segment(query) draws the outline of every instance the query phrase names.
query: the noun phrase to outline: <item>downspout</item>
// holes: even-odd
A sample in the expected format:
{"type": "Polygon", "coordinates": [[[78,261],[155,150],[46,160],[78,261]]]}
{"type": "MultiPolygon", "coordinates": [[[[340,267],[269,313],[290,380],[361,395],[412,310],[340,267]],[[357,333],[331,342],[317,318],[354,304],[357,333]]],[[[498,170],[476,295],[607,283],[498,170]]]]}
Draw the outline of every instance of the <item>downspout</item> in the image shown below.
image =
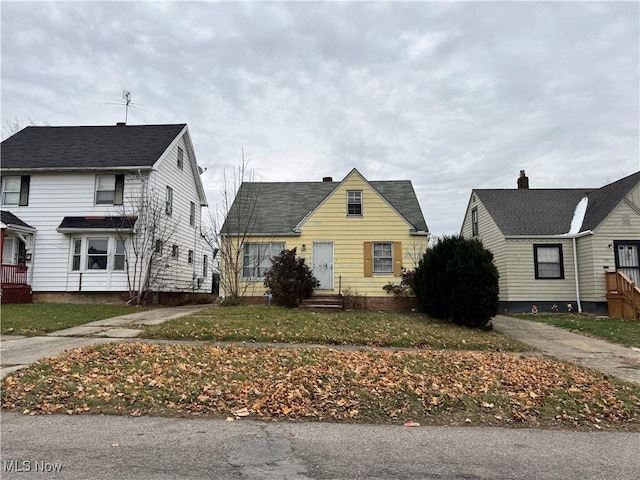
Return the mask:
{"type": "Polygon", "coordinates": [[[577,256],[577,243],[576,239],[580,237],[593,234],[592,230],[588,230],[575,234],[571,235],[572,240],[573,252],[574,269],[575,283],[575,287],[577,303],[578,313],[582,313],[582,309],[580,297],[579,280],[579,274],[577,256]]]}
{"type": "Polygon", "coordinates": [[[578,313],[582,313],[581,301],[580,300],[579,278],[577,256],[577,248],[576,235],[572,236],[573,252],[574,269],[575,281],[575,286],[577,303],[578,313]]]}

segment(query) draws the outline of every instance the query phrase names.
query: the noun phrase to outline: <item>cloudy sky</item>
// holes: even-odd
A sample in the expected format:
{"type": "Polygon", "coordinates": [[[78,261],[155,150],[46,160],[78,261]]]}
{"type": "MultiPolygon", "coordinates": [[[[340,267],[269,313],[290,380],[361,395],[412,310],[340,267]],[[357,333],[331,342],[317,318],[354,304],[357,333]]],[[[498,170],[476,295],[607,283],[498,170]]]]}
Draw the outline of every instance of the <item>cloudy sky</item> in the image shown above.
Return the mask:
{"type": "Polygon", "coordinates": [[[222,173],[240,165],[243,148],[255,178],[264,181],[319,181],[325,175],[340,181],[354,166],[369,180],[411,179],[432,234],[458,233],[472,188],[515,188],[519,170],[526,169],[532,188],[597,187],[640,170],[639,2],[588,2],[410,2],[294,2],[1,2],[1,99],[3,123],[19,121],[20,125],[109,125],[125,119],[125,108],[119,104],[124,88],[132,93],[133,109],[129,111],[128,124],[188,123],[200,165],[208,168],[203,177],[210,204],[219,204],[222,173]]]}

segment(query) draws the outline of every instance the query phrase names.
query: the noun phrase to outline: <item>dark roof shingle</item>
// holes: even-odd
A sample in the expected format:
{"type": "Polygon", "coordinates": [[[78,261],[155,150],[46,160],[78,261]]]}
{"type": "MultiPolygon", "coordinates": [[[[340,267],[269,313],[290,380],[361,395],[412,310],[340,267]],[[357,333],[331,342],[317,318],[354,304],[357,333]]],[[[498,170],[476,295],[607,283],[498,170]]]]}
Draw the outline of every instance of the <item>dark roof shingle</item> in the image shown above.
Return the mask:
{"type": "Polygon", "coordinates": [[[560,235],[570,233],[571,223],[578,204],[585,194],[588,198],[587,209],[580,231],[594,230],[605,218],[640,181],[640,171],[627,177],[597,189],[591,188],[556,189],[477,189],[473,191],[485,207],[504,235],[560,235]]]}
{"type": "Polygon", "coordinates": [[[1,159],[2,169],[51,169],[151,167],[187,124],[170,124],[169,125],[73,126],[52,127],[48,126],[31,126],[25,128],[2,142],[1,147],[1,159]]]}
{"type": "Polygon", "coordinates": [[[36,230],[34,228],[23,221],[21,219],[11,212],[5,211],[0,211],[0,220],[3,224],[8,225],[13,225],[27,228],[36,230]]]}

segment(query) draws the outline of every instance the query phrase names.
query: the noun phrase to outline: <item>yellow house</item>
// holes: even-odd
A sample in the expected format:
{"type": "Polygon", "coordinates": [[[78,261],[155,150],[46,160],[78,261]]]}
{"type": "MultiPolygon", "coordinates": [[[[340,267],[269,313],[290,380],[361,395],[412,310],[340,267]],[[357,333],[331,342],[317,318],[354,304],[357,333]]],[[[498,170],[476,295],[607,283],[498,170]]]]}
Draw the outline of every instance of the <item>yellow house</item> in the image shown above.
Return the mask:
{"type": "Polygon", "coordinates": [[[302,257],[321,284],[315,295],[359,299],[359,307],[379,309],[394,308],[394,297],[382,288],[387,284],[400,282],[403,269],[413,269],[426,249],[429,238],[428,228],[410,181],[369,181],[354,168],[341,182],[334,182],[329,176],[318,182],[243,182],[229,211],[221,232],[222,239],[220,252],[221,292],[222,297],[236,295],[265,302],[266,289],[263,282],[264,273],[271,263],[270,258],[283,250],[296,248],[297,255],[302,257]]]}

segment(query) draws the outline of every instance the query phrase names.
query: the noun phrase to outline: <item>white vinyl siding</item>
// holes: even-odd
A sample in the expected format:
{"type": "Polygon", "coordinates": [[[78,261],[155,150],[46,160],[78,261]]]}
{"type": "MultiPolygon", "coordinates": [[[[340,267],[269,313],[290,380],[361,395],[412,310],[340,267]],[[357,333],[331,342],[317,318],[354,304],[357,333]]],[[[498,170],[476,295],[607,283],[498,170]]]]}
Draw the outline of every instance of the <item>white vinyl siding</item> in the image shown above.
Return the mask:
{"type": "MultiPolygon", "coordinates": [[[[194,171],[184,139],[180,138],[155,165],[153,172],[135,172],[123,174],[124,205],[119,206],[108,204],[96,204],[96,173],[71,172],[49,173],[39,173],[31,176],[28,206],[7,206],[2,208],[17,215],[21,220],[37,229],[32,252],[33,261],[28,264],[28,281],[32,286],[34,292],[124,292],[128,291],[126,270],[119,270],[125,257],[117,252],[110,259],[114,265],[104,270],[72,270],[75,255],[71,239],[78,235],[61,233],[56,230],[65,216],[118,216],[123,211],[132,212],[139,203],[144,181],[146,191],[163,201],[166,185],[174,188],[174,215],[172,219],[176,221],[175,233],[167,244],[169,249],[174,242],[186,251],[194,250],[194,265],[176,261],[167,272],[167,277],[159,288],[163,291],[188,291],[211,292],[211,275],[198,287],[193,275],[198,276],[203,270],[202,260],[205,253],[211,250],[189,224],[190,201],[200,206],[201,201],[196,188],[196,179],[200,172],[194,171]],[[177,145],[184,149],[184,171],[176,170],[177,154],[177,145]],[[186,214],[175,215],[178,211],[186,214]]],[[[201,225],[201,208],[195,208],[194,227],[201,225]]],[[[92,236],[113,236],[102,232],[92,236]]],[[[128,249],[130,245],[128,240],[123,248],[128,249]]]]}

